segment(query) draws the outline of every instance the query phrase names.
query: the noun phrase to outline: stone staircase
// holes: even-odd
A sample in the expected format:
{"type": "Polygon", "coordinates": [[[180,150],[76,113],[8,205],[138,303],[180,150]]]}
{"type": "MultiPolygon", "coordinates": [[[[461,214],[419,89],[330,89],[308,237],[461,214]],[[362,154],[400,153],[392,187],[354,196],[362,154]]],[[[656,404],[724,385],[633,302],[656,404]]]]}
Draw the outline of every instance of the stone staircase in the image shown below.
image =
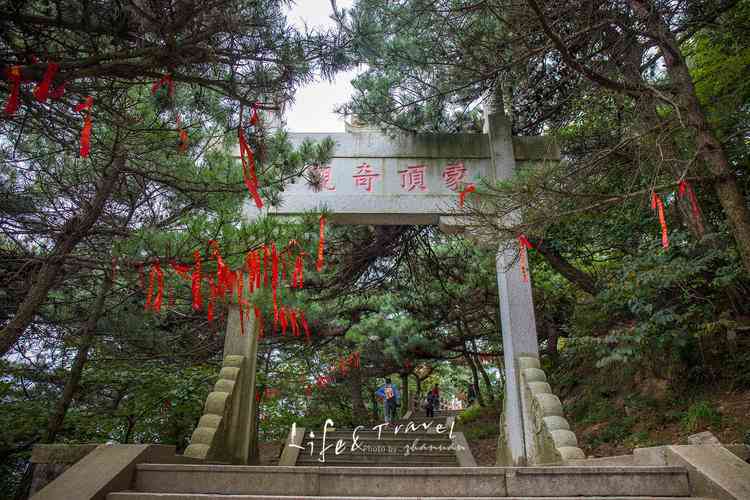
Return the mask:
{"type": "Polygon", "coordinates": [[[306,466],[286,467],[207,465],[139,464],[136,468],[132,490],[109,493],[106,500],[352,500],[409,500],[426,499],[487,500],[500,499],[593,500],[675,500],[690,497],[690,487],[686,470],[680,467],[532,467],[519,468],[499,467],[312,467],[306,466]]]}

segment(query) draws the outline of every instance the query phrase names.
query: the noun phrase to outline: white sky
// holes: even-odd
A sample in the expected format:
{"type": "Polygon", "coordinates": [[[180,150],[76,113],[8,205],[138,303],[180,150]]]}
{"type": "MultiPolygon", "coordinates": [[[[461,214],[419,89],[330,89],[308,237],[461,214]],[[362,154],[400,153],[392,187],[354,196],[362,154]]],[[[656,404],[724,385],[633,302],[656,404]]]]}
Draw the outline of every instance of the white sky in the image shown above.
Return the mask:
{"type": "MultiPolygon", "coordinates": [[[[298,90],[293,104],[287,108],[286,116],[287,129],[292,132],[344,132],[344,119],[332,111],[338,106],[347,102],[352,92],[351,80],[356,74],[355,70],[338,74],[334,82],[319,81],[298,90]]],[[[321,26],[333,26],[334,22],[330,18],[332,10],[329,0],[297,0],[288,16],[288,20],[300,28],[306,23],[311,28],[321,26]]],[[[338,9],[351,7],[353,0],[337,0],[338,9]]]]}

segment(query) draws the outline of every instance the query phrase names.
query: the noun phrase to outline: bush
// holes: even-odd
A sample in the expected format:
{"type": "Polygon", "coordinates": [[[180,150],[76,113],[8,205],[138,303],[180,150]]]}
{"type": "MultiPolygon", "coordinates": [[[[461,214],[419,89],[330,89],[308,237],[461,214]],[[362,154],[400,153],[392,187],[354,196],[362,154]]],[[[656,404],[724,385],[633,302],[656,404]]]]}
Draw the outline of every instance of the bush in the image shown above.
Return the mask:
{"type": "Polygon", "coordinates": [[[712,407],[710,403],[706,401],[702,401],[691,405],[685,413],[681,420],[681,426],[684,431],[693,433],[712,426],[715,427],[721,424],[721,416],[719,412],[712,407]]]}

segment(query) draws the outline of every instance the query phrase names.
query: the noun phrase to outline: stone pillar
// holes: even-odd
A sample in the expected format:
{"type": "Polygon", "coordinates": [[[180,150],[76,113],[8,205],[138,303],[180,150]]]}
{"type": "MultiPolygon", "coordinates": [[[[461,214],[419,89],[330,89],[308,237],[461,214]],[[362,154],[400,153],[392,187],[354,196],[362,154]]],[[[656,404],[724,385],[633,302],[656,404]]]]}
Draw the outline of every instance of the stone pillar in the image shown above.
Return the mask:
{"type": "MultiPolygon", "coordinates": [[[[530,281],[523,280],[515,246],[503,240],[500,244],[496,257],[496,265],[505,369],[505,389],[504,408],[501,432],[501,442],[498,446],[498,454],[500,465],[526,465],[526,456],[524,434],[524,427],[517,362],[518,358],[526,356],[538,357],[538,345],[530,281]]],[[[511,127],[503,112],[501,102],[493,102],[488,111],[485,122],[486,132],[489,136],[492,159],[497,180],[507,179],[513,176],[515,165],[511,127]]]]}
{"type": "Polygon", "coordinates": [[[227,444],[229,444],[232,463],[241,464],[253,464],[258,462],[257,438],[255,439],[257,432],[255,414],[256,402],[255,398],[258,338],[254,316],[251,309],[250,314],[244,314],[244,336],[241,331],[239,307],[235,304],[229,306],[224,348],[224,358],[231,355],[244,356],[244,365],[241,371],[241,381],[238,381],[240,389],[236,396],[239,400],[228,428],[227,444]]]}

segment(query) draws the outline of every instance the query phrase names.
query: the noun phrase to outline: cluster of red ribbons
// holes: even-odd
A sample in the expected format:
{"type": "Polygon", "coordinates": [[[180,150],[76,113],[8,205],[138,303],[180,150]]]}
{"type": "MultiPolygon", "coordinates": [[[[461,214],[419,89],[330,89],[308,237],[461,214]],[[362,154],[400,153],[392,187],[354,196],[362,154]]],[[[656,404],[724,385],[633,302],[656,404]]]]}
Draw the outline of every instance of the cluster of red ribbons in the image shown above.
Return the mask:
{"type": "MultiPolygon", "coordinates": [[[[327,375],[320,375],[315,378],[314,386],[322,390],[332,383],[336,381],[337,373],[344,377],[351,368],[360,368],[360,352],[354,352],[348,356],[339,358],[335,368],[327,375]]],[[[312,396],[313,384],[307,384],[305,390],[307,397],[312,396]]]]}
{"type": "MultiPolygon", "coordinates": [[[[250,314],[250,306],[248,297],[261,288],[271,288],[273,304],[273,331],[285,336],[301,337],[303,333],[307,341],[311,342],[311,331],[303,310],[284,305],[280,301],[278,290],[283,283],[287,282],[290,289],[301,289],[304,285],[304,256],[308,255],[296,240],[291,240],[287,246],[278,252],[275,243],[248,252],[242,269],[233,270],[224,262],[218,243],[212,239],[208,245],[210,249],[209,258],[216,264],[216,271],[204,276],[202,253],[196,249],[193,253],[193,265],[172,261],[169,266],[183,279],[191,282],[192,308],[197,311],[206,307],[208,321],[213,321],[216,302],[223,299],[236,300],[240,310],[241,335],[244,335],[244,314],[250,314]],[[287,273],[288,263],[292,258],[295,264],[293,273],[287,273]],[[208,299],[204,301],[203,292],[204,281],[206,282],[209,294],[208,299]]],[[[145,309],[160,313],[164,290],[164,273],[158,260],[151,268],[145,309]]],[[[259,306],[253,306],[253,312],[258,323],[260,338],[265,337],[263,316],[259,306]]],[[[138,266],[141,287],[146,288],[145,277],[142,264],[138,266]]],[[[116,261],[113,259],[113,274],[116,269],[116,261]]]]}
{"type": "Polygon", "coordinates": [[[530,242],[524,234],[520,234],[518,237],[519,249],[520,271],[521,269],[522,278],[524,282],[528,282],[529,278],[528,275],[528,264],[527,249],[533,249],[534,245],[530,242]]]}
{"type": "MultiPolygon", "coordinates": [[[[258,209],[263,208],[263,202],[258,192],[258,183],[255,166],[254,154],[252,150],[249,146],[245,137],[243,125],[243,109],[241,106],[238,133],[238,137],[243,173],[243,180],[258,209]]],[[[257,104],[253,104],[252,111],[249,123],[253,126],[257,125],[259,120],[257,112],[257,104]]]]}
{"type": "MultiPolygon", "coordinates": [[[[694,223],[697,228],[699,233],[703,234],[703,226],[701,218],[701,213],[695,193],[688,181],[682,179],[678,184],[678,195],[681,199],[687,196],[691,206],[691,214],[694,223]]],[[[662,245],[664,249],[669,249],[668,231],[665,214],[664,203],[658,194],[654,191],[651,192],[651,208],[657,211],[658,218],[661,229],[661,233],[662,245]]]]}
{"type": "MultiPolygon", "coordinates": [[[[173,97],[175,88],[174,81],[170,73],[166,73],[158,80],[153,83],[151,89],[151,94],[154,95],[162,88],[167,88],[167,95],[170,99],[173,97]]],[[[187,131],[182,128],[181,119],[179,115],[176,115],[175,118],[177,130],[179,135],[178,150],[182,153],[186,153],[189,146],[189,137],[187,131]]]]}
{"type": "MultiPolygon", "coordinates": [[[[59,64],[50,61],[41,80],[34,89],[33,94],[36,100],[42,103],[46,102],[48,98],[58,100],[64,95],[65,87],[64,82],[53,89],[53,82],[59,70],[59,64]]],[[[4,112],[8,115],[14,115],[20,106],[20,93],[23,76],[22,66],[16,65],[6,67],[5,76],[10,85],[10,92],[8,100],[4,108],[4,112]]],[[[36,65],[36,59],[32,62],[36,65]]]]}

